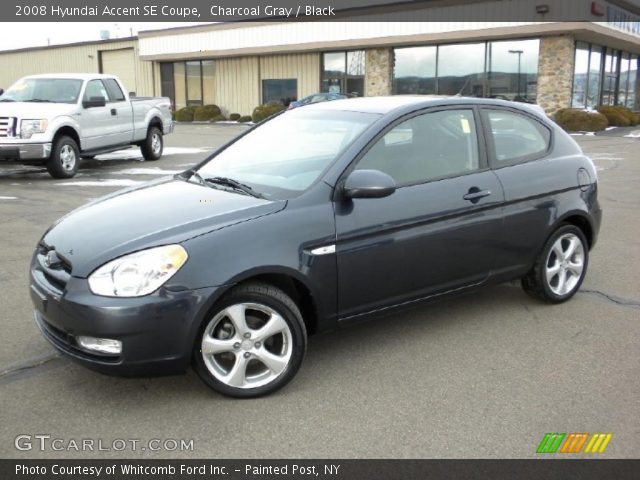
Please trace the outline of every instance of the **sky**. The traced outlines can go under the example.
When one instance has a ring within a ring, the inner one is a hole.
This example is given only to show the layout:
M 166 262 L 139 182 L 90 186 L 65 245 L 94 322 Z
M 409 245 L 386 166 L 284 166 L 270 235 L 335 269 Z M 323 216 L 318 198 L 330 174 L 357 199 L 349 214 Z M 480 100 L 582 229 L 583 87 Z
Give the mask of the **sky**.
M 71 43 L 94 40 L 100 40 L 100 30 L 109 30 L 112 38 L 120 38 L 135 35 L 140 31 L 178 27 L 176 26 L 196 25 L 203 22 L 139 22 L 133 23 L 129 22 L 113 23 L 89 22 L 62 23 L 36 22 L 31 23 L 26 22 L 0 22 L 0 50 L 9 50 L 29 47 Z

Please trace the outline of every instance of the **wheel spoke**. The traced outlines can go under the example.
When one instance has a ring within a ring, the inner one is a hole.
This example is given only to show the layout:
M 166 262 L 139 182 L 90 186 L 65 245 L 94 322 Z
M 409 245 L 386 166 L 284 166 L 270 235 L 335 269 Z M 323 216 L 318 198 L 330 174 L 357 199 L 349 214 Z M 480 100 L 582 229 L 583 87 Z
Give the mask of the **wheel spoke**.
M 274 313 L 270 317 L 265 325 L 261 328 L 255 332 L 255 338 L 260 341 L 263 342 L 269 338 L 283 331 L 288 328 L 288 327 L 284 319 L 279 315 Z
M 212 355 L 220 353 L 232 351 L 234 350 L 233 345 L 238 341 L 235 339 L 229 339 L 223 340 L 214 338 L 209 336 L 205 336 L 202 343 L 202 353 L 206 355 Z
M 241 387 L 245 384 L 246 380 L 246 368 L 249 361 L 244 356 L 240 354 L 236 354 L 236 357 L 234 365 L 224 378 L 226 384 L 236 387 Z
M 245 314 L 246 310 L 245 306 L 241 304 L 237 304 L 229 307 L 225 310 L 225 315 L 230 319 L 234 326 L 238 336 L 242 336 L 249 331 L 246 321 L 246 316 Z
M 564 257 L 564 252 L 563 252 L 561 239 L 558 239 L 554 244 L 551 250 L 555 253 L 557 261 L 561 261 Z
M 550 284 L 553 278 L 559 273 L 561 269 L 561 265 L 559 261 L 556 261 L 554 265 L 551 267 L 547 267 L 546 271 L 546 275 L 547 281 Z
M 276 355 L 263 348 L 256 351 L 255 354 L 256 358 L 261 362 L 275 375 L 280 374 L 286 367 L 288 363 L 288 359 L 284 357 Z
M 574 254 L 579 243 L 578 239 L 573 236 L 569 238 L 569 244 L 566 249 L 563 253 L 565 259 L 570 259 L 573 255 Z
M 578 277 L 582 274 L 583 268 L 583 262 L 584 261 L 581 260 L 574 262 L 569 262 L 568 265 L 568 271 L 570 272 L 577 277 Z
M 561 295 L 565 293 L 567 278 L 566 271 L 563 269 L 561 269 L 558 274 L 558 278 L 557 293 Z

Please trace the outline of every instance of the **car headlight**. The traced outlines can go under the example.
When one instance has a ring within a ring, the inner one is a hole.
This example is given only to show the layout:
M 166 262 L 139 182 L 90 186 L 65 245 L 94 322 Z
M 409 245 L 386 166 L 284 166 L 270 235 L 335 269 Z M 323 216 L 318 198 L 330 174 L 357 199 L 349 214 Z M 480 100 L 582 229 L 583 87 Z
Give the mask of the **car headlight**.
M 45 119 L 28 119 L 21 121 L 20 134 L 21 138 L 28 139 L 34 134 L 40 133 L 44 133 L 46 130 L 49 122 Z
M 179 245 L 168 245 L 148 249 L 121 257 L 107 263 L 100 267 L 91 274 L 88 279 L 90 290 L 97 295 L 113 297 L 138 297 L 150 294 L 156 290 L 172 277 L 187 261 L 188 255 L 185 249 Z

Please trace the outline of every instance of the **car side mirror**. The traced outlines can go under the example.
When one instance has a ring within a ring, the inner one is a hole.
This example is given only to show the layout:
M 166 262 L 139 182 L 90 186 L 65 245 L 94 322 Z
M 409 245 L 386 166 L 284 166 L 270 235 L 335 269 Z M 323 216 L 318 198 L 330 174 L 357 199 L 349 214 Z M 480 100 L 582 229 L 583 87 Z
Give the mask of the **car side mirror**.
M 96 96 L 98 97 L 90 97 L 89 100 L 83 100 L 82 104 L 84 108 L 89 108 L 102 107 L 106 106 L 106 100 L 105 98 L 101 96 Z
M 344 183 L 343 188 L 343 193 L 346 198 L 380 198 L 388 196 L 395 192 L 396 188 L 396 184 L 393 178 L 387 174 L 377 170 L 355 170 L 349 174 Z

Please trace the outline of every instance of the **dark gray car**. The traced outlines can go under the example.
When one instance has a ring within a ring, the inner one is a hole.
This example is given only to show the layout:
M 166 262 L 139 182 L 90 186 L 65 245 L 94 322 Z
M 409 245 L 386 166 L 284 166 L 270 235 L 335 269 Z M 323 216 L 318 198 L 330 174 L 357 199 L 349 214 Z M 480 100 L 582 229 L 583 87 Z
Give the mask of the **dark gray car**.
M 289 111 L 262 123 L 217 151 L 194 170 L 104 197 L 62 218 L 43 235 L 31 264 L 31 294 L 39 327 L 56 348 L 87 366 L 104 372 L 128 375 L 183 372 L 191 363 L 208 386 L 230 396 L 249 397 L 270 393 L 289 382 L 299 369 L 307 346 L 307 336 L 377 314 L 390 312 L 445 294 L 520 278 L 526 292 L 551 304 L 566 301 L 579 289 L 587 270 L 589 251 L 595 244 L 601 220 L 595 168 L 571 137 L 532 107 L 498 100 L 419 97 L 383 97 L 327 102 Z

